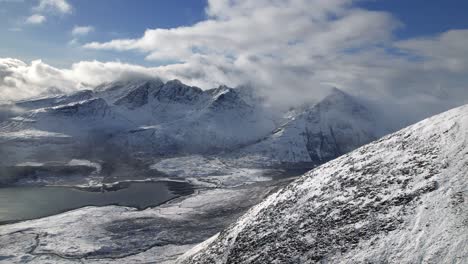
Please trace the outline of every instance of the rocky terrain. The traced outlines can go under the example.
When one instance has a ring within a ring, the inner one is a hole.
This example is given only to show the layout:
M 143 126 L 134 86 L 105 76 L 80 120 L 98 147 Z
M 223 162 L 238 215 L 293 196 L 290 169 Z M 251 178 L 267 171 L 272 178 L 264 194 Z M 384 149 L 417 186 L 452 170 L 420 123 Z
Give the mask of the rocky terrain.
M 362 147 L 314 169 L 291 184 L 270 196 L 253 208 L 222 232 L 217 234 L 179 259 L 179 263 L 468 263 L 468 204 L 467 199 L 468 177 L 468 106 L 463 106 L 425 120 Z

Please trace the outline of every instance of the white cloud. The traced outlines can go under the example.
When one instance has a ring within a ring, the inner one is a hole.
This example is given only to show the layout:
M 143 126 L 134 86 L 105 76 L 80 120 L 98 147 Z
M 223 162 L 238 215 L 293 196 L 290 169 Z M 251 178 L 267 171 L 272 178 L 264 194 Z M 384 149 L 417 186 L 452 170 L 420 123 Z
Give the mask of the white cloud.
M 356 94 L 383 100 L 406 101 L 416 100 L 425 101 L 447 100 L 451 103 L 468 98 L 467 50 L 468 36 L 465 31 L 450 31 L 441 35 L 424 39 L 413 39 L 405 41 L 395 41 L 393 32 L 401 26 L 401 22 L 388 13 L 362 9 L 352 0 L 209 0 L 206 11 L 208 16 L 206 20 L 190 26 L 167 29 L 147 29 L 139 39 L 117 39 L 102 43 L 95 42 L 84 44 L 84 48 L 122 51 L 135 50 L 146 54 L 146 60 L 163 61 L 175 61 L 182 62 L 157 68 L 165 75 L 178 78 L 192 84 L 210 87 L 223 83 L 233 86 L 247 82 L 253 83 L 274 99 L 276 103 L 294 103 L 316 97 L 332 85 Z M 467 94 L 457 98 L 462 93 Z
M 116 80 L 143 77 L 154 77 L 158 75 L 158 70 L 155 68 L 146 68 L 141 66 L 126 64 L 118 62 L 108 62 L 104 63 L 96 61 L 86 61 L 75 63 L 68 69 L 59 69 L 46 64 L 40 60 L 33 61 L 29 64 L 17 59 L 9 58 L 0 58 L 0 101 L 15 100 L 29 98 L 41 95 L 45 95 L 51 90 L 55 91 L 59 90 L 64 93 L 68 93 L 76 91 L 80 89 L 91 88 L 99 84 Z
M 173 60 L 183 63 L 164 67 L 167 72 L 178 72 L 195 83 L 211 86 L 226 81 L 230 86 L 246 82 L 255 82 L 258 86 L 268 87 L 270 93 L 275 92 L 284 93 L 284 87 L 293 85 L 301 92 L 310 89 L 320 90 L 321 85 L 330 81 L 317 78 L 317 73 L 324 63 L 330 63 L 332 59 L 344 56 L 349 50 L 373 47 L 387 43 L 392 39 L 392 29 L 399 27 L 399 22 L 387 13 L 368 11 L 354 7 L 351 0 L 259 0 L 255 1 L 249 0 L 230 1 L 224 0 L 210 0 L 207 9 L 208 19 L 192 26 L 167 29 L 148 29 L 140 39 L 118 39 L 103 43 L 89 43 L 83 46 L 90 49 L 135 50 L 146 53 L 148 60 L 163 61 Z M 192 72 L 194 76 L 188 76 L 187 72 Z
M 38 5 L 33 7 L 34 14 L 28 17 L 24 22 L 25 24 L 36 25 L 44 23 L 47 20 L 46 13 L 59 14 L 69 14 L 72 10 L 72 6 L 65 0 L 39 0 Z
M 322 92 L 332 86 L 343 89 L 363 98 L 376 101 L 381 105 L 388 104 L 392 112 L 399 108 L 410 119 L 418 118 L 464 102 L 468 102 L 468 47 L 468 30 L 453 30 L 438 35 L 399 41 L 394 40 L 394 31 L 402 24 L 389 13 L 365 10 L 358 7 L 353 0 L 209 0 L 206 20 L 190 26 L 167 29 L 147 29 L 139 39 L 117 39 L 102 43 L 93 42 L 83 46 L 92 49 L 106 49 L 123 51 L 134 50 L 144 53 L 148 60 L 178 62 L 163 66 L 150 68 L 120 63 L 82 62 L 76 63 L 69 69 L 55 69 L 41 62 L 34 62 L 30 65 L 21 66 L 21 71 L 15 70 L 15 79 L 8 73 L 8 80 L 15 80 L 15 90 L 4 83 L 2 89 L 12 91 L 9 98 L 16 98 L 17 94 L 26 95 L 29 86 L 37 94 L 56 82 L 63 82 L 62 87 L 80 87 L 81 83 L 96 84 L 118 78 L 145 75 L 158 76 L 168 79 L 177 78 L 189 84 L 209 88 L 222 84 L 233 86 L 245 83 L 252 83 L 271 98 L 273 104 L 293 104 L 321 96 Z M 29 75 L 44 67 L 55 74 L 45 76 L 45 82 L 39 82 Z M 15 94 L 18 89 L 24 92 Z
M 37 12 L 57 12 L 61 14 L 68 14 L 72 12 L 72 6 L 66 1 L 68 0 L 39 0 L 39 4 L 32 9 L 36 11 Z
M 77 36 L 81 36 L 89 34 L 89 33 L 94 31 L 94 27 L 90 26 L 75 26 L 72 30 L 72 35 Z
M 46 21 L 46 17 L 42 15 L 38 14 L 33 14 L 26 19 L 25 23 L 28 24 L 35 24 L 35 25 L 44 23 Z
M 401 49 L 421 57 L 427 61 L 424 63 L 425 68 L 440 69 L 445 69 L 457 72 L 464 72 L 468 71 L 468 47 L 467 43 L 468 35 L 468 30 L 451 30 L 437 36 L 432 37 L 412 39 L 404 41 L 398 41 L 395 45 Z

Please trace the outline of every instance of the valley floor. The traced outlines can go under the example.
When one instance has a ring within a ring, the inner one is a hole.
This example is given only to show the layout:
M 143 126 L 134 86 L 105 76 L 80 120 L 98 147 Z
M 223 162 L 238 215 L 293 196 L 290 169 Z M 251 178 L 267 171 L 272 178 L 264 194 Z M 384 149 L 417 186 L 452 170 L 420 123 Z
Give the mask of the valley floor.
M 133 208 L 116 206 L 94 207 L 86 207 L 72 211 L 44 218 L 7 225 L 0 226 L 0 263 L 145 263 L 170 263 L 192 247 L 219 232 L 235 220 L 250 207 L 258 203 L 270 193 L 291 180 L 289 179 L 278 179 L 278 180 L 258 182 L 236 187 L 222 187 L 218 188 L 202 187 L 198 189 L 191 195 L 174 199 L 162 205 L 144 210 L 138 210 Z

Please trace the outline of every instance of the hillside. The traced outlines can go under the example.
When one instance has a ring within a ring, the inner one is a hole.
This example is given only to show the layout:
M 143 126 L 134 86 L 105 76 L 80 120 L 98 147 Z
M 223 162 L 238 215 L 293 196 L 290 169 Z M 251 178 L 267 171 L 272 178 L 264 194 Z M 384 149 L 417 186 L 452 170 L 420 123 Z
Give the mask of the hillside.
M 275 193 L 253 208 L 227 229 L 195 248 L 178 260 L 182 263 L 468 263 L 468 205 L 466 194 L 468 186 L 468 104 L 425 120 L 374 142 L 314 169 L 283 189 Z

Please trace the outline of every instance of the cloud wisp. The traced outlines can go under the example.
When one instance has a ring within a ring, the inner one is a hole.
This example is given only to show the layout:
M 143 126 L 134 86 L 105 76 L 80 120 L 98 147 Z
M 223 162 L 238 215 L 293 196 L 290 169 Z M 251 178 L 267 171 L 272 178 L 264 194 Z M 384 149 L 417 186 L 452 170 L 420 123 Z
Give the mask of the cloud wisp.
M 33 14 L 26 19 L 25 23 L 27 24 L 31 24 L 36 25 L 44 23 L 46 21 L 46 17 L 42 15 L 38 14 Z
M 39 0 L 39 2 L 37 6 L 33 7 L 34 12 L 55 12 L 61 14 L 68 14 L 72 12 L 72 8 L 71 4 L 68 3 L 67 0 Z
M 39 60 L 33 61 L 29 64 L 17 59 L 9 58 L 0 58 L 0 102 L 24 99 L 34 97 L 51 95 L 51 93 L 71 93 L 83 89 L 91 89 L 95 86 L 104 82 L 108 82 L 136 78 L 146 78 L 156 76 L 160 74 L 156 68 L 149 68 L 117 62 L 108 62 L 104 63 L 96 61 L 86 61 L 75 63 L 68 69 L 61 69 L 53 67 Z
M 72 6 L 65 0 L 39 0 L 37 5 L 32 8 L 32 15 L 26 18 L 23 23 L 27 25 L 39 25 L 45 23 L 47 20 L 48 15 L 64 15 L 72 13 Z M 16 27 L 17 29 L 21 29 L 20 27 Z
M 95 30 L 93 26 L 75 26 L 72 30 L 72 32 L 71 32 L 73 36 L 83 36 L 87 35 Z

